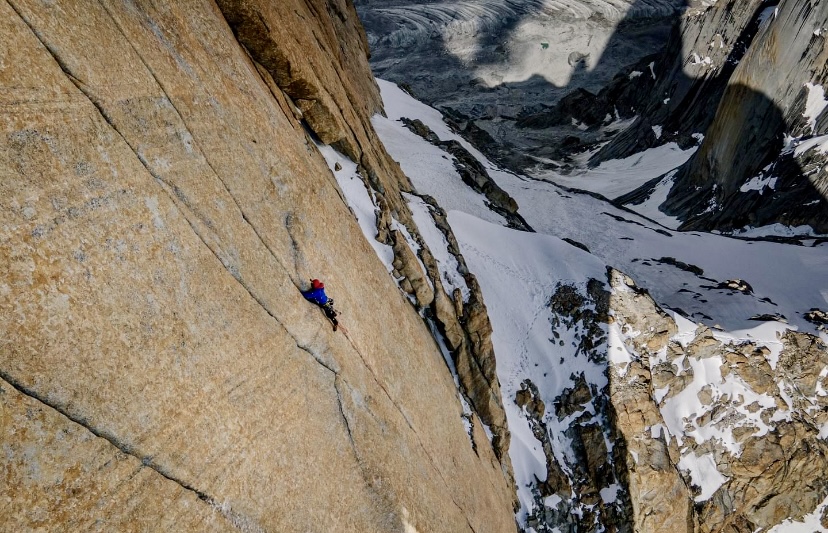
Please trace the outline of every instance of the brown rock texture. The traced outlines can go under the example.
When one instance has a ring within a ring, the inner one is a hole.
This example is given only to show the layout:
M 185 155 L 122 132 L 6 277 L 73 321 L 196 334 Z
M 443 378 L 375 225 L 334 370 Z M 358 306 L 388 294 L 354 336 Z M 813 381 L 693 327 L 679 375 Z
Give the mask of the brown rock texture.
M 788 518 L 797 519 L 813 511 L 828 493 L 823 473 L 828 467 L 828 444 L 819 435 L 828 417 L 828 402 L 824 394 L 824 369 L 828 367 L 828 349 L 820 339 L 810 334 L 788 331 L 780 338 L 782 349 L 775 357 L 765 345 L 719 340 L 711 329 L 700 326 L 681 343 L 671 338 L 677 333 L 676 323 L 657 306 L 647 294 L 622 273 L 611 272 L 613 325 L 628 333 L 626 346 L 634 356 L 630 362 L 610 366 L 610 392 L 616 430 L 627 451 L 628 477 L 636 531 L 750 532 L 768 529 Z M 674 398 L 700 377 L 692 375 L 692 367 L 706 361 L 718 365 L 720 376 L 706 375 L 707 383 L 698 389 L 699 410 L 684 418 L 682 432 L 667 431 L 664 415 L 670 401 L 688 401 Z M 723 482 L 712 494 L 701 496 L 697 481 L 681 462 L 688 457 L 710 456 Z M 698 430 L 704 427 L 714 427 L 724 435 L 731 430 L 734 442 L 730 447 L 716 438 L 697 441 Z M 744 389 L 732 396 L 720 394 L 716 386 L 733 379 Z
M 13 0 L 0 2 L 0 267 L 2 446 L 19 452 L 2 467 L 7 483 L 0 485 L 0 517 L 15 516 L 14 529 L 318 531 L 514 531 L 513 494 L 502 463 L 477 432 L 475 452 L 464 430 L 454 383 L 429 332 L 364 239 L 302 120 L 319 140 L 333 144 L 357 162 L 397 219 L 406 222 L 399 170 L 376 141 L 368 120 L 380 105 L 365 59 L 366 46 L 350 1 L 217 2 L 118 2 Z M 321 313 L 298 294 L 310 276 L 322 278 L 337 301 L 348 334 L 333 333 Z
M 621 532 L 750 533 L 765 531 L 788 519 L 796 521 L 815 511 L 828 495 L 824 472 L 828 467 L 828 447 L 824 435 L 828 413 L 828 347 L 817 336 L 781 328 L 777 338 L 723 332 L 667 313 L 632 278 L 610 267 L 607 271 L 608 286 L 593 278 L 584 283 L 558 283 L 548 303 L 552 312 L 550 341 L 556 350 L 575 350 L 576 357 L 586 356 L 593 368 L 560 358 L 563 383 L 553 397 L 530 379 L 523 379 L 512 400 L 524 416 L 545 458 L 545 480 L 536 474 L 531 487 L 534 507 L 525 524 L 539 531 L 614 531 Z
M 380 95 L 367 62 L 368 44 L 352 2 L 344 0 L 311 0 L 304 2 L 267 2 L 260 0 L 219 0 L 217 4 L 245 50 L 267 74 L 266 78 L 284 94 L 289 108 L 326 144 L 330 144 L 356 162 L 366 186 L 372 190 L 381 212 L 377 222 L 377 240 L 393 247 L 399 273 L 405 278 L 401 283 L 405 291 L 416 296 L 419 307 L 431 305 L 433 287 L 439 284 L 439 275 L 430 269 L 428 280 L 407 244 L 394 233 L 392 222 L 397 219 L 416 239 L 418 233 L 407 205 L 400 192 L 414 192 L 411 183 L 385 151 L 370 123 L 370 116 L 382 111 Z M 483 420 L 495 434 L 495 447 L 507 477 L 511 477 L 511 467 L 507 453 L 509 440 L 500 392 L 494 371 L 495 357 L 486 328 L 490 327 L 479 288 L 474 294 L 485 319 L 463 321 L 460 325 L 466 337 L 480 340 L 470 343 L 474 361 L 465 367 L 466 379 L 461 380 L 461 387 Z M 460 318 L 437 314 L 442 329 L 452 329 Z M 454 352 L 455 358 L 466 362 L 465 348 Z M 427 253 L 419 259 L 428 261 L 427 247 L 419 240 L 419 247 Z M 317 45 L 309 56 L 308 44 Z
M 418 306 L 423 307 L 429 306 L 434 301 L 434 291 L 427 281 L 426 274 L 417 259 L 417 257 L 411 249 L 401 231 L 397 230 L 392 230 L 391 235 L 395 260 L 393 264 L 397 272 L 405 278 L 405 282 L 410 289 L 406 291 L 415 297 Z
M 224 531 L 233 528 L 233 516 L 223 515 L 217 503 L 200 500 L 198 493 L 177 483 L 119 448 L 110 441 L 100 437 L 36 399 L 21 393 L 4 380 L 0 380 L 0 440 L 4 445 L 4 494 L 10 498 L 3 506 L 3 531 L 28 531 L 40 528 L 55 530 L 57 526 L 66 531 L 116 530 L 121 531 L 174 530 Z M 134 494 L 130 508 L 122 508 L 121 493 Z M 97 508 L 97 513 L 78 513 L 76 509 Z
M 652 399 L 652 379 L 649 357 L 677 331 L 675 323 L 628 277 L 613 269 L 610 273 L 610 284 L 613 288 L 611 307 L 620 324 L 645 333 L 633 339 L 635 349 L 642 357 L 623 368 L 611 364 L 609 390 L 618 442 L 623 443 L 627 453 L 623 457 L 627 464 L 628 476 L 628 488 L 633 509 L 632 523 L 635 531 L 648 532 L 671 531 L 692 531 L 693 503 L 687 492 L 687 488 L 676 467 L 679 454 L 675 439 L 667 441 L 662 434 L 653 435 L 652 426 L 663 422 L 661 414 Z

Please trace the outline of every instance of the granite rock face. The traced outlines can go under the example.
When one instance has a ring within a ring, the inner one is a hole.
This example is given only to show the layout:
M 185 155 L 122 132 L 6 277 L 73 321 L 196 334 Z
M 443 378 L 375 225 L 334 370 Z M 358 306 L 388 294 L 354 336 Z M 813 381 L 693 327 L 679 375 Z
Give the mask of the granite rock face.
M 791 226 L 810 225 L 819 233 L 828 232 L 828 180 L 826 140 L 828 125 L 824 87 L 828 82 L 828 47 L 824 28 L 828 25 L 828 4 L 809 0 L 784 0 L 763 25 L 755 40 L 730 78 L 714 119 L 698 152 L 676 175 L 673 188 L 663 208 L 668 213 L 678 214 L 684 222 L 682 229 L 731 229 L 780 222 Z
M 785 0 L 777 4 L 769 2 L 720 2 L 689 7 L 659 62 L 657 87 L 635 122 L 592 157 L 591 164 L 629 155 L 656 145 L 674 141 L 687 148 L 699 143 L 698 151 L 682 167 L 662 178 L 670 187 L 670 194 L 659 208 L 683 221 L 679 229 L 732 231 L 747 227 L 780 223 L 792 226 L 808 225 L 820 233 L 828 231 L 828 181 L 825 171 L 828 118 L 824 88 L 828 79 L 825 28 L 828 23 L 828 10 L 824 3 L 805 0 Z M 617 199 L 621 204 L 637 204 L 647 199 L 653 190 L 654 181 Z
M 363 237 L 314 142 L 330 143 L 361 165 L 362 176 L 383 191 L 386 208 L 404 223 L 410 217 L 399 194 L 407 182 L 374 136 L 369 117 L 382 109 L 367 65 L 365 40 L 351 2 L 61 2 L 12 1 L 0 3 L 0 177 L 0 309 L 4 318 L 0 331 L 0 433 L 7 455 L 0 495 L 0 516 L 11 529 L 318 531 L 507 531 L 515 529 L 508 464 L 478 429 L 474 448 L 463 426 L 458 392 L 430 332 Z M 324 278 L 349 334 L 333 333 L 323 315 L 298 294 L 310 277 Z

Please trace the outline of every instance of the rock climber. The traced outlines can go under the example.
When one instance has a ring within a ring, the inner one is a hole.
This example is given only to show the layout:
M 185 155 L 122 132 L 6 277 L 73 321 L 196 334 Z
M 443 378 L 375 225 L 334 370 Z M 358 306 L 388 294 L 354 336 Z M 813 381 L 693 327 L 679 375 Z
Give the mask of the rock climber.
M 328 297 L 325 293 L 324 288 L 324 283 L 317 279 L 311 279 L 311 290 L 301 291 L 304 298 L 318 305 L 324 312 L 327 318 L 332 322 L 334 331 L 336 331 L 338 326 L 338 322 L 336 318 L 337 314 L 333 307 L 333 299 Z

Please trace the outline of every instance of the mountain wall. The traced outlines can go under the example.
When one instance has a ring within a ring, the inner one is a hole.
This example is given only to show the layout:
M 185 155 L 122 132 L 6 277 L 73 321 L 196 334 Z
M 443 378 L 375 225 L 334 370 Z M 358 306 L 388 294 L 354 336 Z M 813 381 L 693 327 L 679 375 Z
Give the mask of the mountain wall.
M 15 0 L 0 2 L 0 128 L 0 311 L 0 439 L 5 454 L 0 499 L 0 521 L 7 530 L 378 531 L 507 531 L 515 529 L 506 431 L 489 337 L 491 332 L 480 291 L 458 306 L 435 281 L 431 299 L 423 289 L 430 281 L 414 263 L 414 251 L 390 229 L 395 221 L 417 232 L 399 192 L 410 185 L 376 139 L 368 119 L 382 107 L 366 62 L 366 41 L 350 1 L 93 2 Z M 383 193 L 377 236 L 393 247 L 412 292 L 422 296 L 413 306 L 366 242 L 317 146 L 319 142 L 332 145 L 359 164 L 362 177 Z M 464 395 L 493 431 L 491 445 L 476 414 L 469 434 L 464 427 L 460 394 L 419 311 L 435 313 L 440 330 L 448 332 Z M 298 294 L 311 276 L 324 279 L 342 314 L 343 331 L 334 333 L 320 311 Z M 428 268 L 427 248 L 418 251 Z
M 778 223 L 796 227 L 806 225 L 823 234 L 826 230 L 826 139 L 825 46 L 826 24 L 824 3 L 810 0 L 633 1 L 606 6 L 586 0 L 546 4 L 532 0 L 482 2 L 474 5 L 460 2 L 399 2 L 395 0 L 365 0 L 357 2 L 374 54 L 371 64 L 378 76 L 406 85 L 417 97 L 444 112 L 454 127 L 500 165 L 541 178 L 578 175 L 584 165 L 594 167 L 606 161 L 625 158 L 657 146 L 675 142 L 684 150 L 699 148 L 691 161 L 662 180 L 662 187 L 673 190 L 661 209 L 679 220 L 682 229 L 733 231 Z M 619 204 L 640 204 L 653 194 L 654 182 L 616 198 Z
M 809 225 L 822 234 L 828 230 L 828 171 L 825 164 L 827 151 L 819 137 L 828 134 L 823 87 L 828 83 L 828 49 L 825 33 L 828 22 L 828 6 L 823 2 L 804 0 L 784 0 L 773 12 L 729 80 L 715 117 L 697 154 L 679 172 L 664 208 L 669 213 L 680 215 L 685 229 L 730 229 L 780 222 L 792 226 Z
M 618 108 L 623 118 L 636 118 L 631 125 L 615 137 L 590 158 L 590 164 L 595 165 L 607 160 L 626 157 L 656 145 L 674 141 L 685 148 L 698 144 L 695 135 L 706 132 L 713 120 L 718 103 L 733 72 L 758 31 L 765 1 L 761 0 L 741 1 L 731 0 L 726 2 L 691 2 L 680 18 L 675 21 L 670 37 L 661 53 L 652 58 L 652 76 L 624 77 L 617 80 L 616 84 L 633 87 L 632 105 L 613 97 L 611 90 L 604 107 Z M 656 135 L 653 126 L 661 133 Z
M 685 165 L 662 179 L 671 190 L 661 209 L 682 221 L 681 229 L 734 231 L 747 227 L 781 223 L 791 226 L 809 225 L 817 232 L 826 232 L 826 132 L 826 54 L 825 29 L 828 24 L 828 9 L 823 3 L 804 0 L 785 0 L 777 2 L 723 2 L 690 6 L 655 66 L 656 83 L 636 114 L 633 124 L 615 137 L 590 158 L 591 165 L 626 156 L 672 141 L 687 149 L 698 143 L 699 149 Z M 621 204 L 637 204 L 647 199 L 656 183 L 650 183 L 617 199 Z M 640 84 L 635 79 L 623 84 Z

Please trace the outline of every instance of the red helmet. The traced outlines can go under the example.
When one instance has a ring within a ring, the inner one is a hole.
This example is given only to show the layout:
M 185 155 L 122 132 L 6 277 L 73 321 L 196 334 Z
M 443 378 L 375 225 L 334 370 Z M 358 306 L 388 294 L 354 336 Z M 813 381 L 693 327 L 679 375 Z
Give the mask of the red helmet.
M 324 288 L 324 283 L 317 279 L 312 279 L 311 281 L 312 287 L 313 289 L 317 289 Z

